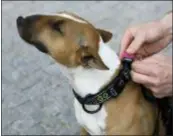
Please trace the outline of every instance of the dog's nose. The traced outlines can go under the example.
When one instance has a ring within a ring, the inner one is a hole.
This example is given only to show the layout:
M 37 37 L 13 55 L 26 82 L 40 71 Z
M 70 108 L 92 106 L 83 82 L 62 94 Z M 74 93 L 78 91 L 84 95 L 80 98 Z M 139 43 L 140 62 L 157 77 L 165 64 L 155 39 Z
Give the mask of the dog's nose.
M 21 16 L 20 15 L 17 19 L 17 25 L 20 26 L 23 24 L 24 20 L 25 19 Z

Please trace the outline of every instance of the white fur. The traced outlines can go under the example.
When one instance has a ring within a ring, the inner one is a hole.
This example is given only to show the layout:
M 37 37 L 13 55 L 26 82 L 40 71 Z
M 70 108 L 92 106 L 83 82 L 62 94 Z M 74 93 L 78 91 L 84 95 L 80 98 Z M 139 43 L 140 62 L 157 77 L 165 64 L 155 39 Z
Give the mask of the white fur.
M 71 83 L 76 92 L 83 97 L 90 93 L 91 94 L 97 93 L 102 86 L 109 81 L 119 66 L 120 62 L 118 57 L 114 51 L 107 45 L 102 42 L 102 40 L 100 40 L 99 54 L 104 63 L 106 64 L 109 69 L 110 70 L 108 70 L 86 69 L 82 67 L 81 66 L 77 68 L 69 69 L 63 67 L 64 73 L 68 73 L 67 76 L 71 81 Z M 104 135 L 105 133 L 105 129 L 106 125 L 105 121 L 106 121 L 107 114 L 104 105 L 100 111 L 94 114 L 89 114 L 84 111 L 80 103 L 75 99 L 74 102 L 75 112 L 76 118 L 79 124 L 85 128 L 91 135 Z M 97 106 L 88 106 L 87 104 L 87 109 L 91 110 L 97 108 Z
M 79 23 L 83 23 L 87 24 L 87 22 L 78 18 L 75 17 L 69 14 L 64 12 L 64 13 L 48 14 L 44 14 L 44 15 L 53 16 L 58 16 L 70 19 Z
M 56 15 L 67 18 L 80 23 L 88 23 L 86 21 L 79 19 L 67 13 L 60 13 L 56 14 Z

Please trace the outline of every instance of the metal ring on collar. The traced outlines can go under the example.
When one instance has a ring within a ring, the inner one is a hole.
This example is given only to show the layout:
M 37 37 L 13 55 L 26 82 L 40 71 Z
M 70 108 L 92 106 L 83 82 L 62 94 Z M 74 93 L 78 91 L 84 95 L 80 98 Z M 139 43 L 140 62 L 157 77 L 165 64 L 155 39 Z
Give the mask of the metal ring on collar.
M 97 112 L 102 108 L 102 104 L 97 105 L 100 106 L 95 110 L 91 111 L 86 108 L 84 103 L 83 102 L 82 106 L 85 112 L 86 111 L 88 113 L 93 114 Z

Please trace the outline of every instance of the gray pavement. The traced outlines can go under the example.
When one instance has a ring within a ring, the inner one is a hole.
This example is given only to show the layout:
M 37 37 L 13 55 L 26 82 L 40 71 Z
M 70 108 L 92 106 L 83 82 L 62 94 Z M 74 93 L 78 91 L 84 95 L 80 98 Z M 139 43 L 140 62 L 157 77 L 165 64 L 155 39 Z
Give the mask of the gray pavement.
M 128 26 L 148 21 L 162 17 L 167 11 L 172 9 L 172 1 L 148 1 L 142 2 L 132 1 L 134 2 L 126 1 L 121 2 L 119 1 L 75 1 L 49 1 L 37 1 L 39 2 L 31 1 L 22 1 L 15 2 L 11 1 L 7 2 L 3 1 L 2 4 L 2 134 L 17 134 L 15 135 L 24 134 L 28 135 L 31 134 L 49 134 L 47 135 L 56 134 L 79 134 L 79 126 L 75 119 L 73 105 L 73 96 L 71 91 L 71 87 L 68 83 L 67 79 L 62 75 L 54 60 L 44 54 L 39 52 L 34 48 L 29 46 L 18 37 L 16 26 L 16 18 L 20 15 L 27 15 L 35 13 L 52 13 L 65 10 L 76 13 L 88 20 L 98 27 L 113 31 L 114 36 L 110 44 L 112 48 L 118 52 L 121 38 L 125 30 Z M 169 47 L 163 51 L 170 55 L 173 53 L 170 45 Z

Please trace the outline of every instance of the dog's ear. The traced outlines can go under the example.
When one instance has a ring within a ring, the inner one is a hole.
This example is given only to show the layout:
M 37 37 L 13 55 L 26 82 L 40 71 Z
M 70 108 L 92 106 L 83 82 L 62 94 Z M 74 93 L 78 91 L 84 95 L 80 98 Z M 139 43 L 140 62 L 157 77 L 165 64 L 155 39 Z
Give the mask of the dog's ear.
M 113 35 L 112 33 L 102 29 L 97 28 L 97 30 L 101 37 L 104 43 L 106 43 L 111 40 L 111 39 Z
M 82 47 L 79 49 L 80 55 L 80 59 L 81 63 L 84 67 L 88 67 L 95 68 L 101 70 L 107 70 L 109 69 L 104 63 L 101 59 L 99 55 L 97 54 L 99 53 L 95 53 L 91 51 L 90 51 L 88 47 Z

